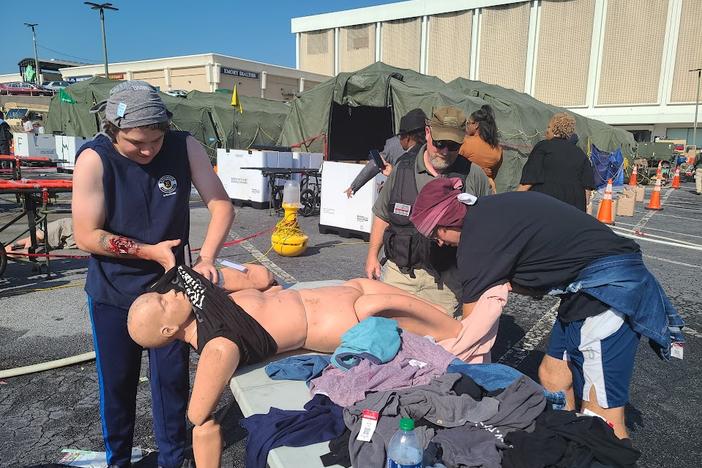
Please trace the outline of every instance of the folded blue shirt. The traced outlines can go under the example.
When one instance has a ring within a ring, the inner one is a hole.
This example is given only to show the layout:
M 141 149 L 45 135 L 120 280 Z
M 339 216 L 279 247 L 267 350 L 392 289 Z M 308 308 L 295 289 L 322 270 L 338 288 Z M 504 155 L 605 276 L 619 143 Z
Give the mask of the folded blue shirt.
M 342 335 L 341 344 L 332 355 L 331 364 L 340 369 L 349 369 L 357 365 L 361 359 L 367 359 L 376 364 L 386 363 L 393 359 L 399 351 L 401 342 L 400 335 L 400 330 L 395 320 L 379 317 L 370 317 L 360 322 Z
M 317 355 L 300 355 L 287 357 L 270 363 L 264 368 L 267 374 L 272 380 L 303 380 L 308 382 L 319 375 L 329 364 L 331 360 L 329 356 Z

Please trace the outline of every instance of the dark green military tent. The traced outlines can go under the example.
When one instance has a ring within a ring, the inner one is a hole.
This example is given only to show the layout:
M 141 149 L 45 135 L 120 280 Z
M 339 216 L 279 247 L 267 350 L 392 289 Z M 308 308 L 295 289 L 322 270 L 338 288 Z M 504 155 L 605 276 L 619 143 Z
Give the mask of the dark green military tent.
M 253 145 L 275 145 L 289 108 L 286 103 L 252 97 L 240 96 L 243 112 L 230 105 L 231 96 L 227 94 L 192 91 L 184 98 L 161 94 L 166 106 L 173 114 L 172 122 L 176 129 L 188 131 L 206 147 L 210 155 L 214 156 L 216 147 L 246 149 Z M 109 90 L 120 82 L 99 77 L 95 77 L 72 85 L 52 98 L 45 127 L 47 132 L 86 137 L 90 137 L 99 131 L 99 121 L 97 116 L 88 111 L 94 104 L 107 98 Z
M 304 93 L 291 102 L 291 109 L 279 139 L 280 146 L 288 146 L 308 140 L 318 135 L 324 135 L 328 140 L 329 158 L 333 160 L 366 160 L 369 148 L 382 148 L 385 139 L 394 133 L 401 117 L 413 108 L 422 108 L 429 116 L 433 107 L 449 105 L 461 108 L 468 115 L 487 102 L 494 108 L 501 141 L 505 149 L 503 164 L 496 180 L 498 191 L 513 190 L 518 183 L 523 165 L 534 144 L 543 138 L 548 121 L 552 114 L 566 110 L 543 103 L 526 94 L 482 82 L 460 79 L 447 83 L 437 78 L 420 74 L 411 70 L 400 69 L 378 62 L 354 73 L 342 73 Z M 590 142 L 604 150 L 613 150 L 621 146 L 625 155 L 631 154 L 635 142 L 630 132 L 574 114 L 581 146 L 585 150 Z M 322 152 L 325 138 L 318 138 L 313 143 L 301 145 L 306 150 Z

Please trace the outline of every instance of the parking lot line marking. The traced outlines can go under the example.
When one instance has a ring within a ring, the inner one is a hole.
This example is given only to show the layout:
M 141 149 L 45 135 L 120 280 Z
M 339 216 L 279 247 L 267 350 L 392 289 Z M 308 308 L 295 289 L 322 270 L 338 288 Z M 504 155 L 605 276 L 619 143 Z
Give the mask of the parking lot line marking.
M 543 315 L 525 335 L 513 346 L 499 358 L 498 363 L 505 364 L 516 369 L 526 357 L 538 346 L 541 341 L 550 331 L 556 318 L 559 303 L 557 303 Z
M 645 214 L 633 229 L 635 231 L 641 231 L 646 224 L 657 211 L 650 211 Z M 661 197 L 661 201 L 660 205 L 663 206 L 667 200 L 671 195 L 674 191 L 674 189 L 668 189 L 668 191 Z
M 695 213 L 699 213 L 699 209 L 697 208 L 685 207 L 672 204 L 665 205 L 669 208 L 677 210 L 695 212 Z
M 684 248 L 697 251 L 702 251 L 702 245 L 693 244 L 676 242 L 665 241 L 644 236 L 640 236 L 621 231 L 617 231 L 616 229 L 612 229 L 616 234 L 622 237 L 629 238 L 638 241 L 644 241 L 677 247 Z
M 252 243 L 246 240 L 239 243 L 240 246 L 246 250 L 258 261 L 287 283 L 297 283 L 297 280 L 291 275 L 276 264 L 255 247 Z M 236 232 L 231 231 L 235 240 L 241 237 Z
M 646 237 L 668 241 L 678 244 L 684 244 L 698 247 L 702 247 L 702 245 L 692 242 L 680 239 L 652 234 L 645 232 L 634 232 L 627 228 L 619 226 L 613 225 L 611 229 L 625 231 L 625 232 L 634 234 L 641 237 Z
M 702 334 L 694 329 L 691 328 L 686 325 L 683 329 L 683 332 L 684 336 L 693 336 L 697 338 L 702 338 Z
M 655 228 L 648 227 L 646 231 L 654 231 L 677 235 L 681 236 L 692 237 L 702 239 L 702 236 L 692 234 L 682 233 L 677 232 L 663 229 Z M 632 228 L 635 226 L 634 224 L 617 221 L 618 226 L 619 225 L 626 226 L 631 226 Z
M 655 256 L 645 254 L 642 256 L 649 258 L 678 265 L 698 269 L 702 269 L 702 266 L 685 263 L 667 259 Z
M 683 216 L 679 216 L 667 214 L 664 214 L 659 212 L 658 215 L 660 217 L 668 217 L 672 218 L 681 219 L 688 221 L 702 221 L 702 219 L 700 218 L 689 217 Z

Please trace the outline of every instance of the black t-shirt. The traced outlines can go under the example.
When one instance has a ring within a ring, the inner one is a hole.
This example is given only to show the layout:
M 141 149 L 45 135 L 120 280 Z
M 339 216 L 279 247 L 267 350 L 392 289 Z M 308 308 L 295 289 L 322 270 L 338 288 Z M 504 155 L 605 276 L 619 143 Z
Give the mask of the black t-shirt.
M 181 265 L 168 270 L 161 279 L 151 287 L 151 290 L 160 293 L 165 293 L 173 289 L 185 293 L 191 303 L 197 326 L 197 347 L 195 351 L 200 354 L 208 342 L 217 337 L 224 337 L 237 345 L 241 356 L 239 366 L 260 362 L 277 353 L 277 344 L 271 335 L 252 317 L 230 298 L 224 290 L 214 285 L 208 280 L 188 266 Z
M 463 289 L 463 303 L 476 302 L 482 293 L 491 287 L 507 281 L 511 282 L 514 290 L 526 289 L 534 295 L 542 295 L 552 289 L 566 286 L 575 279 L 580 271 L 593 261 L 606 256 L 639 252 L 639 246 L 631 240 L 618 236 L 605 225 L 574 207 L 549 196 L 534 192 L 512 192 L 479 198 L 477 203 L 469 208 L 463 226 L 458 252 L 458 267 Z M 565 321 L 578 320 L 605 311 L 607 306 L 584 294 L 564 296 L 558 316 Z
M 522 171 L 521 184 L 533 185 L 530 190 L 546 194 L 577 207 L 582 211 L 586 211 L 585 196 L 585 189 L 591 190 L 595 188 L 593 169 L 585 153 L 573 143 L 559 138 L 541 141 L 535 145 Z

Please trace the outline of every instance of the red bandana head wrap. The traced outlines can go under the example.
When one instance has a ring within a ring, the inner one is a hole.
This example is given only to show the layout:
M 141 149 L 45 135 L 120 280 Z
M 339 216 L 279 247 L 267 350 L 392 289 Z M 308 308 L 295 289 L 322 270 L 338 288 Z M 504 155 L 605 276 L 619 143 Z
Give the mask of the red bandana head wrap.
M 430 237 L 437 226 L 456 227 L 461 227 L 467 211 L 467 204 L 475 203 L 475 197 L 462 192 L 463 181 L 459 178 L 436 178 L 425 185 L 419 193 L 412 209 L 410 220 L 415 226 L 419 233 L 426 237 Z

